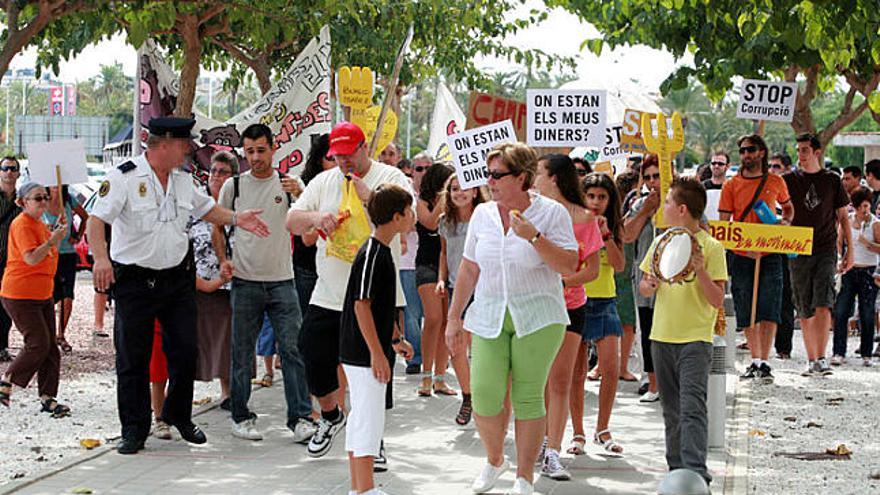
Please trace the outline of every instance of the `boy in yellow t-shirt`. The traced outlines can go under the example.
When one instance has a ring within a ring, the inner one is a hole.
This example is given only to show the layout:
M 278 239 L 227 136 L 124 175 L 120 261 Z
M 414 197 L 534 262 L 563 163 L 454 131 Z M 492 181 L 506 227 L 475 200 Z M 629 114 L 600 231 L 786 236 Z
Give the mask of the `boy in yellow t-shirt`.
M 723 304 L 727 272 L 724 247 L 700 227 L 700 220 L 706 205 L 705 188 L 691 177 L 674 180 L 665 201 L 663 216 L 669 225 L 687 228 L 697 239 L 700 249 L 692 255 L 691 262 L 695 275 L 693 279 L 680 284 L 661 283 L 652 273 L 651 262 L 658 238 L 654 240 L 639 268 L 645 273 L 638 290 L 646 297 L 656 296 L 651 348 L 665 424 L 666 457 L 669 470 L 684 468 L 697 472 L 709 483 L 711 479 L 706 466 L 708 443 L 707 394 L 708 377 L 712 352 L 712 337 L 718 310 Z

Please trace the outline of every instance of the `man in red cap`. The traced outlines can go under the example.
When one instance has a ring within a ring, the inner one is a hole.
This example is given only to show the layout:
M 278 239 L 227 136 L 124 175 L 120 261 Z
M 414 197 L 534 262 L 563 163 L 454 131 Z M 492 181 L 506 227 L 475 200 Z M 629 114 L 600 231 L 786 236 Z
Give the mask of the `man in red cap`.
M 322 411 L 317 431 L 310 441 L 307 452 L 313 457 L 321 457 L 329 451 L 333 438 L 345 425 L 345 415 L 337 406 L 340 324 L 342 309 L 351 263 L 328 255 L 324 238 L 318 238 L 316 264 L 318 279 L 301 330 L 301 351 L 305 361 L 310 392 L 318 398 Z M 358 196 L 365 205 L 376 188 L 383 184 L 392 183 L 412 192 L 410 180 L 397 168 L 372 160 L 368 155 L 368 145 L 364 133 L 357 125 L 342 121 L 331 130 L 329 154 L 335 160 L 337 167 L 322 172 L 312 180 L 288 212 L 287 229 L 298 236 L 315 228 L 329 236 L 336 229 L 343 190 L 350 179 L 354 185 Z M 399 238 L 395 237 L 390 247 L 397 266 L 401 251 Z M 397 308 L 406 305 L 398 277 L 397 284 Z M 381 469 L 384 459 L 381 452 L 376 466 Z

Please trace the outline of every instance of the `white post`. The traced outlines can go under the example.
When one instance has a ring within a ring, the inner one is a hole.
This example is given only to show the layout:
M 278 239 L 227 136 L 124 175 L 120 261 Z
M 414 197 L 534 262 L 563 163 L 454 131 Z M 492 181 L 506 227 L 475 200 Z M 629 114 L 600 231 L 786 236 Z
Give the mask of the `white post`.
M 208 92 L 208 118 L 212 118 L 213 98 L 213 79 L 209 77 L 208 80 L 209 87 Z
M 22 115 L 27 115 L 27 109 L 26 105 L 27 99 L 26 91 L 27 87 L 27 81 L 23 79 L 22 84 Z
M 10 127 L 9 129 L 10 117 L 10 88 L 11 84 L 6 87 L 6 108 L 5 131 L 5 145 L 8 146 L 9 144 L 9 133 Z

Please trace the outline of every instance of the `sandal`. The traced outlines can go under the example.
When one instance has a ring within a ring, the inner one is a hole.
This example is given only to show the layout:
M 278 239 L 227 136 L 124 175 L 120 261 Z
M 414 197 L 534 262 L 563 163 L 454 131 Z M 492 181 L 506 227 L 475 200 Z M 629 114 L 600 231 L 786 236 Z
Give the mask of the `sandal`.
M 459 426 L 463 426 L 467 425 L 470 421 L 472 416 L 473 408 L 470 399 L 462 402 L 461 406 L 455 419 L 455 421 Z
M 417 391 L 419 397 L 430 397 L 432 394 L 432 380 L 430 376 L 422 376 L 421 384 Z
M 631 382 L 637 382 L 639 378 L 631 374 L 627 374 L 629 375 L 620 375 L 619 378 L 620 381 Z
M 621 445 L 614 440 L 611 436 L 610 430 L 607 429 L 596 433 L 595 432 L 593 442 L 597 445 L 603 447 L 607 455 L 615 457 L 620 457 L 623 453 L 623 449 Z M 602 436 L 607 434 L 608 435 L 606 440 L 601 440 Z
M 10 407 L 12 384 L 9 382 L 4 381 L 0 381 L 0 388 L 7 389 L 7 391 L 0 391 L 0 404 L 6 407 Z
M 252 382 L 253 384 L 257 384 L 265 388 L 272 387 L 274 378 L 273 374 L 265 373 L 261 379 L 253 379 Z
M 595 366 L 586 376 L 587 380 L 592 381 L 600 381 L 601 379 L 601 374 L 599 370 L 598 366 Z
M 95 328 L 93 332 L 93 336 L 95 337 L 102 338 L 107 338 L 109 337 L 109 333 L 108 333 L 103 329 L 99 329 Z
M 70 409 L 68 406 L 58 403 L 55 398 L 50 398 L 46 400 L 41 402 L 42 406 L 41 408 L 41 412 L 49 412 L 53 418 L 60 418 L 65 417 L 70 415 Z
M 447 386 L 443 375 L 435 375 L 433 379 L 433 392 L 438 395 L 453 396 L 457 396 L 457 391 Z
M 570 446 L 566 452 L 569 454 L 577 455 L 581 455 L 585 454 L 585 450 L 586 440 L 585 436 L 579 434 L 573 436 Z
M 56 337 L 56 342 L 59 347 L 64 354 L 70 354 L 73 350 L 72 346 L 68 343 L 64 337 Z

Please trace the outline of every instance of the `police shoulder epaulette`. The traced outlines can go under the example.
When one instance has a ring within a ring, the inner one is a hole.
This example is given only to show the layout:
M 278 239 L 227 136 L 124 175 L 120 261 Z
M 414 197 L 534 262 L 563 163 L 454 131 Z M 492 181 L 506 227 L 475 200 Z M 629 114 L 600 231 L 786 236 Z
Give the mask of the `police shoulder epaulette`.
M 135 169 L 136 168 L 136 164 L 131 161 L 128 161 L 116 167 L 123 173 L 127 173 Z

